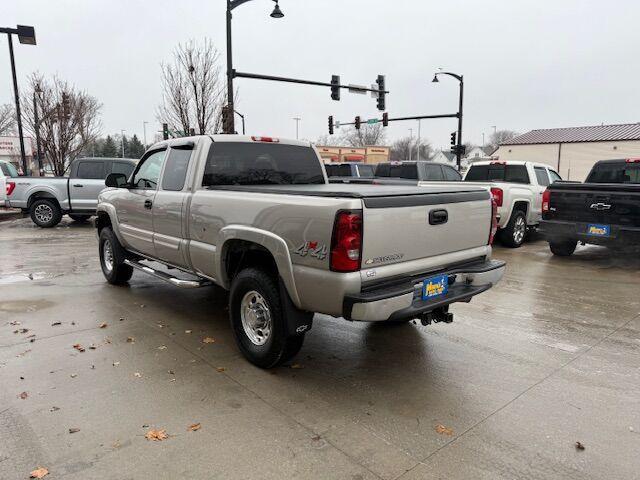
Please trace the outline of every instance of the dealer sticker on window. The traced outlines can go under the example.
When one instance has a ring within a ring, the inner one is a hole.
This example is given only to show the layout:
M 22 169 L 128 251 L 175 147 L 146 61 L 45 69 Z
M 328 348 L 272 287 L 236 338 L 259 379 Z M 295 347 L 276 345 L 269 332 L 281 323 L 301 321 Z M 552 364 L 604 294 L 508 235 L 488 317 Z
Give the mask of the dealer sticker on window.
M 445 295 L 448 291 L 448 275 L 441 275 L 439 276 L 432 277 L 423 281 L 423 287 L 422 296 L 423 300 L 428 300 Z
M 592 224 L 587 225 L 587 234 L 593 236 L 607 237 L 610 236 L 610 225 Z

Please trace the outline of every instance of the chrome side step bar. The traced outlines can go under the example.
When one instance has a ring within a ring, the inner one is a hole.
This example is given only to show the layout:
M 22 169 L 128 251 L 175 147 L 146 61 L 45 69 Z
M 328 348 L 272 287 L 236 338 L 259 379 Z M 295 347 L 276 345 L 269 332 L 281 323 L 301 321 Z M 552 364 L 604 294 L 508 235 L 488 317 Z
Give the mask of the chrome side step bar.
M 129 259 L 125 259 L 125 264 L 150 275 L 167 282 L 179 288 L 188 289 L 197 288 L 210 285 L 213 283 L 207 280 L 183 280 L 161 271 L 156 270 L 148 266 L 134 260 Z

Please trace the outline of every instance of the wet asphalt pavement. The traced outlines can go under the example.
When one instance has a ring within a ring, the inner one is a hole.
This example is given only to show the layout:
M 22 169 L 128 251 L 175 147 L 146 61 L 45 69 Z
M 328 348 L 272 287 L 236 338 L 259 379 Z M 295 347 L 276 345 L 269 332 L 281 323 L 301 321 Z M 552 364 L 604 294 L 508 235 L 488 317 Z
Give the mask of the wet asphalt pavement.
M 494 256 L 508 261 L 508 272 L 500 285 L 469 303 L 454 305 L 455 321 L 450 325 L 371 325 L 318 316 L 300 354 L 291 364 L 268 372 L 255 368 L 238 354 L 228 325 L 225 294 L 216 288 L 182 291 L 137 272 L 127 288 L 106 285 L 99 268 L 94 230 L 88 225 L 75 225 L 65 218 L 59 228 L 39 230 L 26 218 L 0 223 L 0 480 L 26 479 L 37 466 L 49 469 L 48 479 L 287 479 L 640 479 L 640 256 L 581 246 L 572 258 L 552 258 L 545 243 L 537 239 L 514 251 L 496 246 Z M 169 437 L 161 442 L 144 438 L 151 429 L 165 430 Z

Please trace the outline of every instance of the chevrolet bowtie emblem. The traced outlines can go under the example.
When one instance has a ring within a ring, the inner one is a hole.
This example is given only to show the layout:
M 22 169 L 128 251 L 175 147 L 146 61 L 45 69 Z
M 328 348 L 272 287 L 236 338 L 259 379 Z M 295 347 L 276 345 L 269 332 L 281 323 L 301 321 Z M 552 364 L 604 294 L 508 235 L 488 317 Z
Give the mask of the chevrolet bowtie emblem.
M 607 210 L 611 209 L 612 205 L 603 203 L 594 203 L 589 207 L 592 209 L 600 211 Z

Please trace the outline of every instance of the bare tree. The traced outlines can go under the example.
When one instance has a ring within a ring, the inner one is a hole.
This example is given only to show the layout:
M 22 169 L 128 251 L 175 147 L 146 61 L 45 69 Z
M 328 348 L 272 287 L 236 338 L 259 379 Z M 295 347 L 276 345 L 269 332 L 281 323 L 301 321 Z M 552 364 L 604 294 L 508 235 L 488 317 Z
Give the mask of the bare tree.
M 10 104 L 4 104 L 0 106 L 0 135 L 7 135 L 15 133 L 16 120 L 14 107 Z
M 381 123 L 371 125 L 369 124 L 363 124 L 359 130 L 352 126 L 344 133 L 339 136 L 339 141 L 342 145 L 354 147 L 362 147 L 376 145 L 382 145 L 385 141 L 386 133 Z
M 28 78 L 28 87 L 22 95 L 22 112 L 26 130 L 30 135 L 35 136 L 36 127 L 33 106 L 33 97 L 35 91 L 39 120 L 39 130 L 45 162 L 49 164 L 56 175 L 63 175 L 68 161 L 73 159 L 89 144 L 96 140 L 100 132 L 101 125 L 99 115 L 102 106 L 95 97 L 78 90 L 67 82 L 55 76 L 50 81 L 45 79 L 42 75 L 34 73 Z
M 205 39 L 201 44 L 191 41 L 184 44 L 179 44 L 174 52 L 172 64 L 161 64 L 162 72 L 162 80 L 163 100 L 158 110 L 157 117 L 160 123 L 168 123 L 170 130 L 182 132 L 187 136 L 192 128 L 199 134 L 220 132 L 222 128 L 222 108 L 225 104 L 226 94 L 226 86 L 221 76 L 220 55 L 210 39 Z
M 420 150 L 419 160 L 429 160 L 433 155 L 433 149 L 430 143 L 422 138 L 418 144 L 418 139 L 407 136 L 397 140 L 392 144 L 390 154 L 390 160 L 395 161 L 402 161 L 411 159 L 416 161 L 418 158 L 418 147 Z
M 312 142 L 316 145 L 327 146 L 341 146 L 341 141 L 339 136 L 325 134 L 318 137 L 316 141 Z
M 519 134 L 515 131 L 507 130 L 498 130 L 490 136 L 489 141 L 486 145 L 485 148 L 487 152 L 492 153 L 504 142 L 513 138 Z

